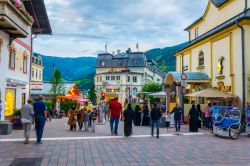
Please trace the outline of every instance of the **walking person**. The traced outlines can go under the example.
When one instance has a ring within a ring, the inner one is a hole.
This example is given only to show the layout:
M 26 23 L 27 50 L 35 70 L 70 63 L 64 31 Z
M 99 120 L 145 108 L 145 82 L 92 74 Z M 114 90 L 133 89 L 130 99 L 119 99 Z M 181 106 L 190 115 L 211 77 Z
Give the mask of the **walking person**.
M 104 121 L 105 123 L 107 119 L 106 116 L 107 118 L 108 106 L 108 102 L 107 104 L 104 100 L 102 107 L 103 112 L 104 116 Z
M 128 104 L 127 109 L 123 112 L 124 122 L 124 135 L 127 137 L 131 135 L 132 133 L 132 125 L 134 117 L 134 111 L 132 109 L 131 104 Z
M 143 126 L 149 126 L 150 125 L 150 121 L 149 110 L 148 105 L 145 104 L 143 110 L 142 127 Z
M 189 112 L 189 117 L 190 121 L 189 128 L 190 132 L 198 132 L 198 119 L 199 115 L 197 109 L 196 109 L 194 104 L 193 103 L 192 107 Z
M 41 140 L 43 135 L 43 132 L 45 124 L 46 119 L 45 116 L 46 105 L 44 101 L 43 103 L 43 96 L 39 96 L 39 100 L 37 101 L 33 104 L 35 116 L 35 124 L 37 139 L 37 144 L 42 144 Z
M 117 97 L 110 103 L 109 107 L 110 115 L 110 122 L 111 134 L 118 135 L 118 129 L 119 121 L 122 110 L 122 106 L 120 102 L 119 102 Z M 115 127 L 114 125 L 115 122 Z
M 89 115 L 91 114 L 92 110 L 92 109 L 91 105 L 87 102 L 85 103 L 85 107 Z M 91 126 L 91 118 L 89 116 L 89 121 L 87 122 L 89 122 L 88 126 Z
M 205 109 L 205 126 L 206 128 L 210 128 L 211 118 L 211 103 L 209 103 L 207 107 Z
M 97 109 L 95 108 L 93 108 L 92 112 L 90 114 L 90 116 L 89 116 L 92 122 L 92 127 L 91 132 L 95 133 L 95 128 L 97 117 Z
M 34 113 L 34 109 L 32 104 L 32 100 L 30 99 L 29 99 L 27 104 L 25 104 L 22 108 L 21 116 L 21 120 L 23 124 L 24 128 L 24 133 L 25 139 L 24 144 L 28 144 L 29 142 L 30 135 L 31 131 L 32 122 L 33 122 Z
M 159 138 L 159 132 L 160 118 L 162 117 L 162 113 L 160 109 L 155 102 L 153 105 L 154 106 L 151 112 L 150 111 L 151 123 L 151 134 L 153 138 L 154 134 L 154 127 L 155 125 L 157 130 L 157 134 L 156 138 Z M 150 109 L 150 101 L 148 104 L 148 105 Z
M 68 110 L 69 115 L 68 124 L 70 127 L 70 131 L 74 131 L 72 130 L 76 131 L 76 126 L 77 116 L 76 107 L 74 106 L 73 105 L 69 111 Z
M 83 120 L 84 122 L 83 113 L 83 108 L 80 108 L 78 112 L 77 113 L 77 120 L 79 128 L 79 130 L 82 130 L 83 126 Z
M 84 127 L 84 131 L 87 132 L 88 130 L 88 128 L 89 116 L 85 107 L 83 110 L 83 115 Z
M 141 109 L 138 103 L 135 108 L 134 119 L 134 125 L 136 126 L 140 126 L 141 124 Z
M 201 113 L 202 113 L 200 104 L 197 104 L 196 108 L 198 112 L 198 123 L 197 121 L 198 125 L 198 128 L 201 128 Z
M 170 114 L 173 114 L 174 112 L 174 121 L 176 132 L 180 132 L 181 122 L 181 116 L 183 111 L 179 104 L 177 103 L 173 110 Z

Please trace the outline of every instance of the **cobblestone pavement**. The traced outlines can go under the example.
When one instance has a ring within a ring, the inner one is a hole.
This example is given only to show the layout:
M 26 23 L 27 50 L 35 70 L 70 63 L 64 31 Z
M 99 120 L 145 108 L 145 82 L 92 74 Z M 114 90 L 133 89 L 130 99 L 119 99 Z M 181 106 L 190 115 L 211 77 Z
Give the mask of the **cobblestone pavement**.
M 101 136 L 110 136 L 110 131 L 109 122 L 107 121 L 105 125 L 96 125 L 96 132 L 94 133 L 86 132 L 77 130 L 76 132 L 69 132 L 69 127 L 67 124 L 67 118 L 62 118 L 64 119 L 54 119 L 53 118 L 51 122 L 46 122 L 46 123 L 44 131 L 44 137 L 50 137 L 48 138 L 55 137 L 73 137 L 71 136 L 78 137 L 82 137 Z M 133 134 L 137 135 L 141 135 L 150 134 L 150 130 L 151 131 L 149 127 L 139 126 L 141 127 L 133 127 Z M 0 135 L 0 139 L 7 138 L 22 138 L 24 134 L 22 130 L 14 130 L 11 135 L 4 136 Z M 123 124 L 122 121 L 119 125 L 118 134 L 120 135 L 124 135 L 123 130 Z M 162 129 L 161 128 L 161 133 L 172 133 L 174 132 L 174 128 L 172 128 L 167 132 L 166 128 Z M 182 132 L 188 132 L 188 131 L 187 127 L 183 127 L 185 128 L 182 128 Z M 31 134 L 31 137 L 35 138 L 35 130 L 33 130 Z
M 148 134 L 149 129 L 144 127 L 138 127 L 134 128 L 134 133 L 137 137 L 124 138 L 122 137 L 107 137 L 109 134 L 109 129 L 108 125 L 98 126 L 96 133 L 90 135 L 95 137 L 102 136 L 104 137 L 101 139 L 93 139 L 89 137 L 86 139 L 82 139 L 83 135 L 88 135 L 88 133 L 76 132 L 71 132 L 67 131 L 66 126 L 63 130 L 55 131 L 54 128 L 63 124 L 66 120 L 59 120 L 47 124 L 46 128 L 45 137 L 59 137 L 66 136 L 77 137 L 72 140 L 56 140 L 43 141 L 43 144 L 37 146 L 33 141 L 28 145 L 24 145 L 20 141 L 0 142 L 0 166 L 7 166 L 16 158 L 42 158 L 42 166 L 55 166 L 53 165 L 66 166 L 85 165 L 89 166 L 93 165 L 97 166 L 106 165 L 112 165 L 116 166 L 123 165 L 138 165 L 142 166 L 147 165 L 152 165 L 156 166 L 161 165 L 190 165 L 205 166 L 209 165 L 224 166 L 250 166 L 250 138 L 242 135 L 238 140 L 233 140 L 216 137 L 206 132 L 203 134 L 192 134 L 188 135 L 186 127 L 183 131 L 181 135 L 173 135 L 173 127 L 168 135 L 161 136 L 160 139 L 140 135 L 143 134 Z M 22 131 L 14 131 L 9 137 L 0 136 L 0 140 L 11 138 L 22 138 Z M 166 134 L 166 130 L 162 128 L 161 133 Z M 120 131 L 123 130 L 121 126 Z

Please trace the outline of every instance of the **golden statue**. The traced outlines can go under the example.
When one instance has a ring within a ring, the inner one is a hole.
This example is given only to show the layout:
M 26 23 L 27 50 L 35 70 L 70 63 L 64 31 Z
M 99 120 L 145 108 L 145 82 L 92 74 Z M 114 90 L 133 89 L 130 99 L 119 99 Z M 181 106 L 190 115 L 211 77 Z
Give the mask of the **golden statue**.
M 223 67 L 223 63 L 224 57 L 223 56 L 217 60 L 217 73 L 221 75 L 222 75 L 224 66 Z

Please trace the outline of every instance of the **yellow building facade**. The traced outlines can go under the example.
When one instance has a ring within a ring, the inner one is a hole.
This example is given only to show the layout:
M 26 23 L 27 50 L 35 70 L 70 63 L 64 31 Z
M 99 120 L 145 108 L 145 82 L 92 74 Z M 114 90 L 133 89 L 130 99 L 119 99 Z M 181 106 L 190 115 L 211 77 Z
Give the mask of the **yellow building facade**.
M 188 83 L 188 94 L 207 87 L 213 87 L 225 92 L 227 92 L 238 96 L 240 104 L 241 105 L 247 102 L 245 101 L 250 101 L 250 47 L 248 46 L 250 42 L 250 0 L 209 0 L 207 8 L 203 16 L 196 21 L 187 28 L 189 35 L 189 44 L 176 54 L 176 68 L 177 72 L 181 72 L 184 67 L 188 73 L 204 73 L 209 77 L 209 81 L 202 82 L 196 81 L 196 83 Z M 169 84 L 169 78 L 166 78 L 165 84 Z

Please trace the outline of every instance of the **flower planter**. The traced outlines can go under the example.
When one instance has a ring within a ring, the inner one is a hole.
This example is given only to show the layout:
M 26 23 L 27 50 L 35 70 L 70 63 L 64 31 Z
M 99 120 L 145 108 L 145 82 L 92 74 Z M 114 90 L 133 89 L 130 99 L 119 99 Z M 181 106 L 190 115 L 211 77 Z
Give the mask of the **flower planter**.
M 5 31 L 14 36 L 21 37 L 27 37 L 29 34 L 31 30 L 31 28 L 32 22 L 28 20 L 28 19 L 23 12 L 22 14 L 21 11 L 9 0 L 0 0 L 0 24 L 1 30 Z
M 11 118 L 12 125 L 12 129 L 15 130 L 22 130 L 23 129 L 23 125 L 21 121 L 21 118 L 17 117 L 16 117 L 12 119 Z
M 12 126 L 11 122 L 9 121 L 0 121 L 0 135 L 7 135 L 11 134 Z

